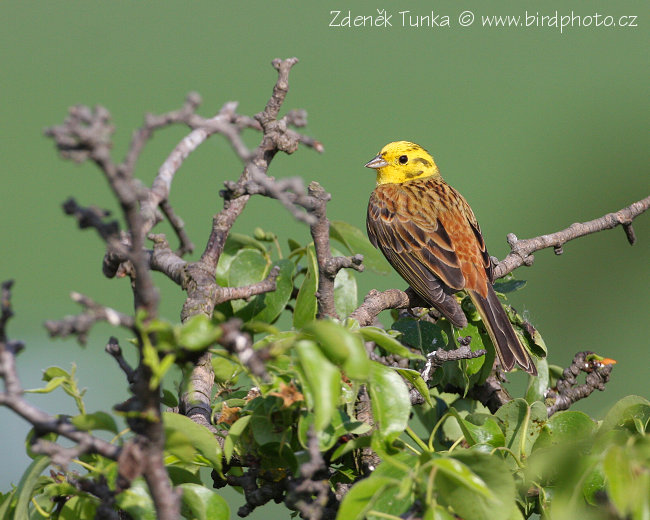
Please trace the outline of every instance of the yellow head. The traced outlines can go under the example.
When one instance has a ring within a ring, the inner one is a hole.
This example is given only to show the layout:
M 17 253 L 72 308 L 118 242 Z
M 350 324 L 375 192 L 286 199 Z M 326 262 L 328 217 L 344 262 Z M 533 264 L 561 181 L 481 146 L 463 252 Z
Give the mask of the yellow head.
M 377 185 L 389 183 L 398 183 L 431 176 L 440 176 L 439 171 L 432 156 L 422 147 L 414 143 L 406 141 L 398 141 L 387 144 L 375 158 L 368 162 L 365 166 L 376 170 L 377 176 Z

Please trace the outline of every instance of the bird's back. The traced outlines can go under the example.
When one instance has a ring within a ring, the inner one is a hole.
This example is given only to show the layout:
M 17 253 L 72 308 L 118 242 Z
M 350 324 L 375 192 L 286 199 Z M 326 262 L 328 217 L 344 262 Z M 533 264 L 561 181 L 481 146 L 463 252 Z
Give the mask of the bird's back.
M 401 183 L 388 183 L 377 186 L 370 198 L 367 223 L 368 233 L 373 243 L 382 250 L 389 261 L 404 278 L 408 273 L 402 272 L 409 268 L 405 255 L 410 257 L 428 271 L 440 279 L 452 290 L 471 289 L 485 296 L 487 284 L 491 281 L 492 265 L 473 212 L 463 197 L 438 175 Z

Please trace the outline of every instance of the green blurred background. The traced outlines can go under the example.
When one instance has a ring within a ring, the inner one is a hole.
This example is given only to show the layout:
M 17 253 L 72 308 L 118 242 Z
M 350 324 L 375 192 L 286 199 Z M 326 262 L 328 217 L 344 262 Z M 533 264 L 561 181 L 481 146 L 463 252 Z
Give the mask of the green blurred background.
M 103 178 L 91 164 L 76 165 L 60 160 L 41 129 L 61 122 L 71 104 L 101 104 L 111 111 L 116 128 L 114 158 L 121 161 L 132 133 L 147 112 L 158 113 L 178 108 L 189 91 L 203 95 L 202 115 L 211 116 L 228 100 L 239 100 L 239 112 L 252 115 L 263 108 L 277 75 L 270 65 L 272 58 L 298 56 L 284 110 L 304 107 L 310 116 L 306 132 L 324 142 L 324 155 L 302 148 L 293 156 L 278 155 L 269 172 L 276 177 L 297 176 L 320 182 L 333 196 L 328 216 L 364 228 L 366 201 L 375 179 L 363 165 L 387 142 L 404 138 L 420 143 L 433 153 L 444 177 L 465 195 L 480 220 L 491 254 L 501 258 L 509 251 L 504 237 L 511 231 L 523 238 L 551 232 L 614 211 L 648 195 L 649 38 L 647 1 L 591 2 L 478 1 L 392 2 L 296 2 L 270 0 L 239 2 L 2 2 L 0 9 L 0 135 L 2 162 L 0 277 L 16 279 L 10 336 L 28 344 L 18 361 L 24 387 L 38 387 L 43 368 L 55 363 L 67 369 L 75 362 L 90 412 L 127 398 L 123 375 L 102 349 L 112 329 L 97 326 L 84 350 L 71 341 L 48 341 L 41 322 L 78 311 L 67 295 L 72 289 L 128 313 L 132 305 L 126 280 L 106 280 L 101 276 L 102 244 L 94 232 L 81 232 L 59 206 L 70 195 L 81 204 L 117 209 Z M 638 244 L 630 248 L 620 228 L 568 243 L 561 258 L 548 251 L 538 253 L 534 267 L 516 271 L 529 285 L 510 299 L 543 333 L 552 363 L 566 365 L 576 351 L 589 349 L 619 360 L 605 393 L 597 393 L 576 407 L 598 417 L 619 398 L 632 393 L 649 397 L 648 378 L 650 214 L 635 221 Z M 221 137 L 212 138 L 187 160 L 174 181 L 171 199 L 199 250 L 204 246 L 213 215 L 222 205 L 218 192 L 224 180 L 237 178 L 242 167 Z M 556 8 L 562 14 L 637 15 L 637 28 L 486 28 L 480 27 L 480 15 L 554 14 Z M 255 198 L 234 229 L 248 234 L 257 226 L 306 242 L 309 230 L 293 221 L 277 202 Z M 16 482 L 28 462 L 22 443 L 28 426 L 3 409 L 0 413 L 2 428 L 0 490 Z M 137 173 L 148 185 L 173 146 L 188 132 L 181 127 L 157 133 L 138 163 Z M 373 16 L 382 8 L 393 14 L 393 28 L 329 27 L 331 9 Z M 451 27 L 401 27 L 401 10 L 450 16 Z M 163 315 L 177 320 L 184 293 L 159 276 Z M 395 273 L 385 278 L 368 271 L 359 276 L 360 292 L 405 286 Z M 52 395 L 29 398 L 51 412 L 75 413 L 71 400 Z M 459 27 L 457 17 L 463 10 L 473 10 L 477 20 L 470 28 Z M 250 131 L 244 138 L 254 147 L 259 136 Z

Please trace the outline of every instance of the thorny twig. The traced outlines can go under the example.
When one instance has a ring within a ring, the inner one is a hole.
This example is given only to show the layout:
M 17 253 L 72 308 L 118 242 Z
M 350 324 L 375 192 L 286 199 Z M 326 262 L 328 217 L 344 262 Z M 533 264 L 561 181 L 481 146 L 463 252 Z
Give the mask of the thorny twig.
M 522 265 L 531 266 L 534 260 L 532 253 L 548 247 L 553 247 L 557 255 L 563 254 L 563 245 L 567 242 L 586 235 L 613 228 L 619 225 L 623 226 L 629 244 L 633 246 L 636 240 L 632 225 L 632 221 L 638 216 L 650 208 L 650 195 L 614 213 L 610 213 L 596 219 L 582 223 L 575 223 L 563 230 L 550 234 L 528 239 L 520 240 L 512 233 L 508 235 L 507 239 L 511 249 L 511 253 L 494 267 L 494 278 L 499 279 Z
M 593 352 L 585 351 L 576 353 L 570 366 L 564 369 L 562 378 L 558 380 L 555 388 L 549 390 L 546 396 L 548 404 L 547 409 L 549 417 L 559 411 L 568 409 L 574 403 L 589 396 L 595 390 L 603 391 L 613 368 L 613 363 L 604 364 L 594 357 L 590 358 Z M 584 384 L 577 384 L 577 378 L 581 371 L 587 374 Z

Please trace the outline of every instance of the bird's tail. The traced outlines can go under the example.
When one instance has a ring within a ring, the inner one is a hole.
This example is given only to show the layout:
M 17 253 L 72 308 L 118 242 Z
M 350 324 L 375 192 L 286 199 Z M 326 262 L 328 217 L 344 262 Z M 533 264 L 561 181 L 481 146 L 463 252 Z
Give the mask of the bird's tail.
M 487 298 L 483 298 L 479 293 L 469 290 L 468 292 L 484 323 L 503 368 L 507 371 L 512 370 L 515 364 L 519 365 L 523 370 L 532 375 L 537 375 L 536 367 L 531 356 L 520 342 L 509 320 L 507 315 L 491 285 L 487 285 Z

